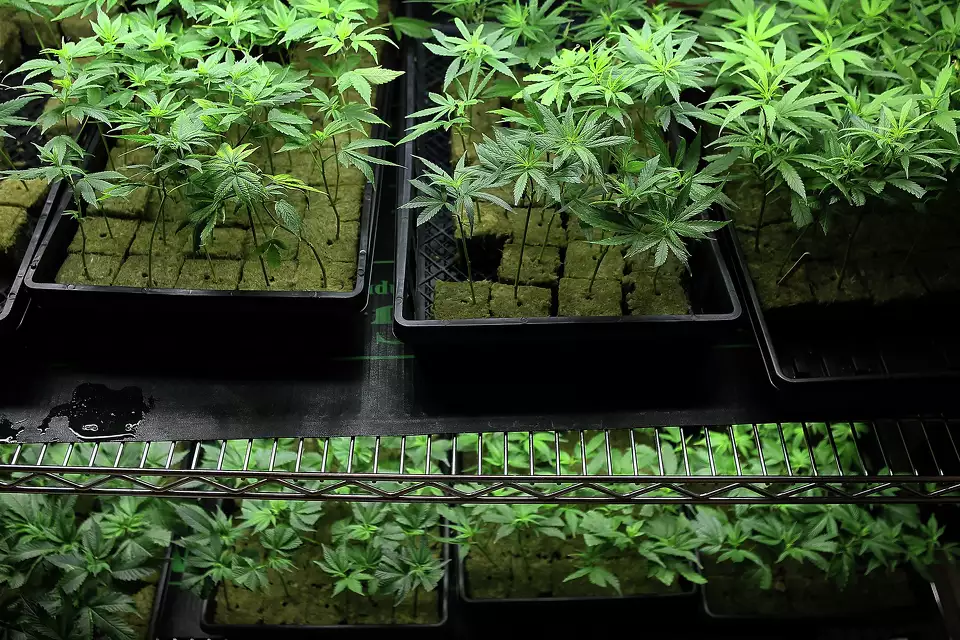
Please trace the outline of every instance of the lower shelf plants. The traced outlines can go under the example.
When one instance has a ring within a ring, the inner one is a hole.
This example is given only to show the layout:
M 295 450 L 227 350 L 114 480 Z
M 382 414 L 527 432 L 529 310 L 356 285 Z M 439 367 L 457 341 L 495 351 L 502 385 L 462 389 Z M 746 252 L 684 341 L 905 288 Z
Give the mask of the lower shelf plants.
M 400 505 L 361 504 L 324 506 L 320 503 L 244 500 L 241 513 L 235 519 L 218 510 L 211 514 L 193 505 L 178 505 L 177 511 L 193 531 L 181 541 L 186 564 L 181 585 L 209 599 L 203 624 L 213 631 L 254 625 L 316 627 L 374 624 L 387 625 L 406 624 L 429 625 L 441 622 L 443 594 L 437 589 L 446 571 L 438 537 L 439 515 L 434 507 L 420 504 Z
M 7 494 L 0 499 L 0 636 L 11 638 L 46 639 L 60 638 L 130 640 L 147 640 L 147 630 L 157 592 L 156 585 L 174 524 L 169 507 L 163 501 L 125 497 L 97 502 L 71 497 Z

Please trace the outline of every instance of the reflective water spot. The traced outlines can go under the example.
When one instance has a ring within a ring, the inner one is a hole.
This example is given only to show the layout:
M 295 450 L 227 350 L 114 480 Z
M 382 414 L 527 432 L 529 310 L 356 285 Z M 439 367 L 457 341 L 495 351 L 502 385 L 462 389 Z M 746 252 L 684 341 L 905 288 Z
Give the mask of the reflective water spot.
M 5 416 L 0 415 L 0 443 L 11 443 L 15 442 L 19 434 L 22 431 L 23 427 L 18 427 Z
M 152 410 L 154 404 L 153 397 L 145 402 L 141 388 L 135 387 L 126 387 L 119 390 L 113 390 L 102 384 L 83 383 L 74 390 L 70 402 L 54 407 L 41 423 L 40 430 L 44 432 L 49 428 L 52 418 L 67 418 L 67 426 L 78 437 L 84 440 L 108 440 L 132 437 L 144 419 L 144 414 Z

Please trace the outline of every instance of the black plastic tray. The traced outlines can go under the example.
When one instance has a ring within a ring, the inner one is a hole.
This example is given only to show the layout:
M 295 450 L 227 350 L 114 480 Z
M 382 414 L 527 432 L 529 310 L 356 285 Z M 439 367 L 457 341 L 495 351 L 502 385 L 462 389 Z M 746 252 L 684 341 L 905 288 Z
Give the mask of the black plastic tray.
M 960 380 L 960 335 L 956 330 L 956 320 L 960 307 L 960 295 L 953 303 L 942 297 L 928 303 L 902 303 L 877 307 L 863 303 L 837 303 L 830 305 L 807 305 L 801 308 L 765 313 L 754 285 L 735 229 L 731 223 L 724 239 L 729 254 L 735 256 L 738 283 L 772 384 L 780 390 L 798 392 L 850 391 L 855 387 L 870 389 L 895 385 L 904 390 L 917 389 L 931 382 L 948 383 Z
M 741 308 L 731 276 L 716 241 L 697 243 L 692 250 L 691 267 L 695 274 L 689 290 L 695 313 L 681 316 L 499 318 L 441 321 L 432 319 L 433 289 L 437 279 L 465 281 L 466 277 L 457 265 L 458 250 L 449 216 L 439 216 L 417 228 L 415 212 L 398 208 L 412 198 L 409 179 L 419 174 L 421 164 L 414 156 L 426 158 L 444 168 L 450 169 L 450 137 L 447 132 L 437 131 L 425 135 L 402 149 L 401 158 L 405 173 L 398 188 L 398 207 L 396 269 L 395 333 L 403 340 L 424 347 L 432 346 L 501 343 L 505 341 L 535 342 L 596 341 L 653 341 L 680 338 L 690 341 L 720 342 L 731 335 L 739 323 Z M 418 40 L 406 49 L 406 113 L 423 108 L 426 93 L 442 80 L 445 60 L 432 54 Z
M 6 279 L 8 274 L 0 274 L 0 286 L 5 284 L 5 280 L 9 282 L 5 299 L 0 304 L 0 336 L 16 329 L 22 320 L 28 306 L 29 298 L 28 292 L 23 287 L 24 279 L 41 238 L 54 211 L 62 211 L 64 207 L 61 201 L 62 192 L 59 181 L 51 185 L 41 211 L 26 247 L 19 267 L 11 280 Z
M 824 615 L 728 614 L 715 612 L 710 605 L 710 583 L 705 584 L 701 589 L 703 610 L 709 617 L 720 620 L 747 621 L 753 620 L 808 621 L 830 621 L 836 623 L 844 623 L 854 626 L 862 626 L 866 624 L 879 625 L 883 628 L 888 629 L 927 622 L 938 618 L 940 613 L 930 584 L 916 576 L 916 580 L 911 582 L 912 591 L 918 598 L 917 606 L 904 605 L 867 613 Z
M 56 275 L 68 252 L 68 248 L 78 228 L 78 221 L 60 215 L 69 200 L 63 197 L 55 213 L 56 218 L 44 238 L 25 278 L 26 285 L 41 306 L 54 309 L 83 309 L 111 316 L 137 314 L 180 315 L 186 311 L 281 312 L 315 313 L 324 316 L 351 316 L 363 310 L 368 302 L 370 261 L 381 190 L 368 183 L 365 188 L 360 219 L 359 248 L 355 286 L 351 292 L 309 291 L 220 291 L 167 288 L 145 288 L 55 283 Z M 378 87 L 376 104 L 380 113 L 385 116 L 391 104 L 390 93 L 395 82 Z M 102 166 L 105 162 L 105 149 L 95 140 L 93 166 Z M 389 127 L 374 125 L 371 137 L 385 139 Z M 391 66 L 397 57 L 390 47 L 385 47 L 384 66 Z M 374 163 L 373 170 L 377 187 L 382 186 L 382 166 Z M 387 147 L 375 147 L 374 154 L 382 157 Z
M 474 598 L 469 595 L 469 576 L 464 559 L 457 551 L 457 595 L 462 605 L 464 623 L 473 631 L 487 636 L 504 628 L 504 620 L 511 620 L 510 629 L 515 632 L 522 630 L 547 635 L 558 633 L 563 637 L 575 632 L 596 632 L 598 621 L 635 619 L 641 615 L 661 616 L 665 619 L 680 619 L 695 614 L 698 603 L 696 584 L 685 583 L 682 592 L 618 596 L 612 593 L 608 596 L 485 599 Z
M 259 640 L 265 637 L 312 637 L 335 635 L 346 635 L 351 637 L 378 638 L 390 637 L 447 638 L 449 634 L 450 608 L 453 563 L 448 563 L 445 569 L 444 576 L 437 588 L 438 598 L 439 622 L 421 625 L 411 624 L 381 625 L 377 624 L 363 625 L 329 625 L 325 626 L 307 625 L 246 624 L 242 625 L 215 623 L 216 600 L 212 597 L 203 602 L 200 626 L 205 632 L 229 638 L 255 638 Z M 450 554 L 448 545 L 444 545 L 443 557 L 449 560 Z

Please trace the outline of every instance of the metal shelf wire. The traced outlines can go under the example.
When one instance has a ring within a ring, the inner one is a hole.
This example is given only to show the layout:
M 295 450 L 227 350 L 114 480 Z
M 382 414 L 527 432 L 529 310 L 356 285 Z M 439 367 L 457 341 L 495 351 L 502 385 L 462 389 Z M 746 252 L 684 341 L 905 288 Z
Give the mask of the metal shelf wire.
M 600 503 L 709 502 L 782 503 L 960 502 L 960 456 L 953 432 L 958 422 L 944 417 L 895 421 L 814 423 L 810 422 L 560 432 L 552 431 L 389 437 L 304 438 L 199 442 L 119 442 L 0 445 L 0 492 L 62 493 L 154 496 L 166 498 L 262 498 L 267 499 L 467 503 Z

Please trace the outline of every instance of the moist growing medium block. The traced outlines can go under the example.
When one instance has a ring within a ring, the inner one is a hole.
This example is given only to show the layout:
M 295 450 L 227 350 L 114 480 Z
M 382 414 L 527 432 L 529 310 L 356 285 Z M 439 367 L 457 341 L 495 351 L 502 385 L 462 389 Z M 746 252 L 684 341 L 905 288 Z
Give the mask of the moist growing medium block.
M 302 236 L 312 243 L 322 259 L 337 262 L 356 262 L 358 258 L 359 240 L 359 224 L 355 222 L 347 222 L 341 221 L 339 239 L 336 238 L 336 222 L 332 216 L 319 219 L 310 219 L 306 221 Z M 309 246 L 301 247 L 301 253 L 312 255 L 312 251 Z
M 205 259 L 186 259 L 183 264 L 175 287 L 181 289 L 206 290 L 236 290 L 239 281 L 241 270 L 241 260 L 215 260 L 209 261 Z M 211 273 L 210 261 L 212 264 L 213 273 Z
M 615 317 L 622 316 L 622 291 L 620 282 L 611 280 L 595 280 L 591 290 L 589 279 L 562 278 L 560 282 L 558 295 L 559 305 L 558 315 L 570 317 Z
M 463 219 L 463 229 L 468 239 L 472 238 L 493 237 L 501 238 L 510 234 L 510 227 L 506 211 L 498 207 L 481 204 L 480 215 L 474 215 L 472 230 L 465 215 Z M 454 235 L 457 240 L 461 238 L 460 227 L 454 220 Z
M 519 286 L 516 297 L 514 297 L 514 286 L 504 284 L 494 283 L 491 288 L 490 308 L 493 317 L 502 318 L 543 317 L 549 317 L 552 298 L 552 291 L 546 288 L 527 286 Z
M 125 255 L 132 242 L 140 221 L 111 218 L 108 223 L 101 215 L 92 215 L 84 218 L 81 223 L 86 236 L 86 253 L 121 256 Z M 80 253 L 82 248 L 82 231 L 78 228 L 72 242 L 69 246 L 69 253 Z
M 530 221 L 527 231 L 526 241 L 528 246 L 539 246 L 543 244 L 545 237 L 547 246 L 564 247 L 567 243 L 567 236 L 560 215 L 554 215 L 554 209 L 535 208 L 531 210 Z M 526 208 L 518 207 L 511 213 L 506 214 L 513 243 L 519 244 L 523 237 L 526 215 Z
M 356 283 L 357 267 L 355 263 L 330 262 L 324 261 L 322 270 L 312 254 L 308 257 L 302 257 L 297 263 L 295 287 L 299 291 L 333 291 L 348 292 L 353 291 Z M 326 277 L 322 276 L 325 270 Z
M 40 205 L 49 190 L 49 185 L 44 179 L 24 180 L 6 178 L 0 181 L 0 206 L 10 206 L 30 209 Z
M 175 288 L 183 260 L 182 256 L 152 256 L 152 281 L 149 277 L 151 266 L 147 255 L 131 255 L 123 262 L 113 283 L 114 286 L 121 286 L 143 288 Z
M 519 284 L 551 286 L 557 284 L 560 261 L 558 248 L 547 246 L 540 257 L 541 246 L 527 246 L 523 253 L 523 263 L 520 270 Z M 507 243 L 504 247 L 501 263 L 498 272 L 498 277 L 501 282 L 511 284 L 515 282 L 520 254 L 520 245 Z
M 666 316 L 675 315 L 686 315 L 690 313 L 690 304 L 680 277 L 675 271 L 663 269 L 657 277 L 656 287 L 654 287 L 654 272 L 647 270 L 637 270 L 625 278 L 625 283 L 629 283 L 630 287 L 626 297 L 627 306 L 630 315 Z
M 250 290 L 265 291 L 269 290 L 282 291 L 296 290 L 296 263 L 292 260 L 285 260 L 275 267 L 264 261 L 263 265 L 258 258 L 252 258 L 244 261 L 239 286 L 239 290 Z M 269 286 L 265 283 L 263 272 L 266 269 Z
M 837 285 L 839 278 L 841 263 L 836 264 L 821 262 L 812 262 L 807 265 L 806 273 L 810 281 L 816 300 L 821 304 L 829 304 L 835 302 L 865 301 L 870 299 L 870 293 L 866 286 L 862 272 L 856 264 L 848 264 L 841 287 Z
M 178 223 L 170 221 L 154 224 L 154 221 L 143 221 L 138 228 L 128 251 L 129 255 L 146 255 L 151 252 L 151 236 L 153 236 L 153 244 L 152 253 L 155 257 L 161 255 L 175 255 L 181 253 L 180 249 L 185 245 L 185 237 L 189 234 L 185 229 L 177 234 Z
M 220 259 L 242 259 L 244 255 L 248 232 L 244 229 L 224 227 L 216 227 L 213 231 L 207 244 L 198 248 L 194 246 L 193 228 L 185 229 L 182 235 L 186 237 L 182 246 L 183 253 L 196 257 L 206 257 L 208 253 L 211 258 Z M 195 247 L 199 250 L 194 251 Z
M 18 245 L 24 236 L 28 225 L 28 218 L 25 210 L 19 207 L 5 206 L 0 206 L 0 257 L 12 257 L 16 252 Z
M 470 284 L 466 282 L 455 282 L 437 281 L 435 286 L 433 310 L 434 318 L 438 320 L 447 320 L 481 318 L 489 318 L 491 313 L 490 308 L 491 282 L 481 281 L 473 283 L 474 298 L 471 294 Z
M 603 246 L 581 241 L 573 241 L 568 245 L 564 265 L 564 277 L 577 278 L 592 278 L 603 253 Z M 624 260 L 618 247 L 610 247 L 603 258 L 596 276 L 597 279 L 618 280 L 623 279 Z
M 82 254 L 69 254 L 61 266 L 55 280 L 57 284 L 79 284 L 108 286 L 112 284 L 119 270 L 122 260 L 120 256 L 97 254 L 89 254 L 85 257 L 89 274 L 89 279 L 84 271 Z

